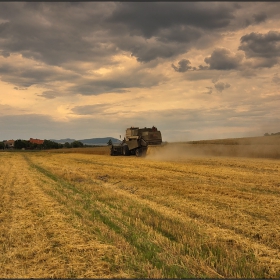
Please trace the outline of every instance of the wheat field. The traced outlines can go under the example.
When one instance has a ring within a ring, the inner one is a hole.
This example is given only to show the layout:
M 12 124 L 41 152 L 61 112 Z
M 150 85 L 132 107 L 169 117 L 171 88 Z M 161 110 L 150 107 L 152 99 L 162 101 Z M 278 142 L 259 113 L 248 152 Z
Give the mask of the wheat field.
M 2 170 L 0 178 L 0 278 L 217 278 L 280 278 L 280 161 L 274 158 L 223 156 L 216 156 L 193 152 L 182 152 L 182 147 L 169 149 L 154 149 L 144 158 L 116 156 L 112 157 L 108 155 L 108 147 L 93 149 L 80 149 L 64 151 L 34 152 L 1 152 L 0 159 Z

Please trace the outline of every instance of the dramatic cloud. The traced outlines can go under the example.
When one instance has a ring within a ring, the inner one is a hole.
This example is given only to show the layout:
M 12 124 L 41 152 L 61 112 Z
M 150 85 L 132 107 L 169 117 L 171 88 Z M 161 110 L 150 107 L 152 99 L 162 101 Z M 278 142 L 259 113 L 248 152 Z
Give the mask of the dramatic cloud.
M 270 68 L 279 63 L 280 51 L 280 32 L 276 31 L 269 31 L 268 33 L 264 34 L 252 32 L 252 33 L 242 36 L 240 40 L 241 43 L 238 50 L 243 50 L 247 59 L 252 59 L 251 66 L 255 68 L 262 67 L 266 67 Z
M 234 11 L 237 7 L 233 4 L 217 3 L 157 3 L 119 3 L 109 19 L 109 21 L 126 27 L 131 32 L 129 33 L 143 36 L 146 38 L 159 35 L 162 29 L 177 26 L 190 26 L 209 29 L 213 29 L 225 27 L 229 25 L 230 21 L 234 19 Z
M 280 39 L 280 3 L 274 2 L 89 2 L 0 2 L 0 109 L 1 136 L 19 138 L 86 138 L 108 136 L 116 137 L 125 130 L 126 126 L 142 126 L 155 125 L 162 130 L 165 140 L 170 141 L 185 136 L 193 139 L 215 137 L 222 135 L 258 135 L 270 123 L 276 128 L 279 123 L 279 79 Z
M 194 68 L 189 65 L 191 64 L 189 60 L 185 59 L 183 59 L 178 62 L 178 67 L 173 64 L 172 63 L 172 68 L 177 72 L 187 72 L 185 71 L 189 70 Z
M 231 51 L 225 48 L 218 48 L 213 51 L 213 52 L 210 57 L 207 57 L 204 59 L 205 63 L 206 63 L 210 65 L 210 69 L 222 70 L 226 70 L 237 69 L 239 66 L 242 59 L 242 55 L 232 53 Z
M 262 22 L 266 21 L 267 17 L 267 15 L 263 12 L 258 13 L 260 14 L 255 14 L 253 15 L 254 21 L 254 22 L 258 24 Z
M 241 46 L 240 44 L 239 49 L 244 51 L 246 56 L 246 58 L 258 57 L 271 58 L 279 57 L 280 55 L 280 32 L 276 31 L 269 31 L 268 33 L 264 34 L 252 32 L 252 33 L 242 36 L 240 40 L 241 42 Z
M 263 12 L 261 12 L 257 14 L 253 14 L 252 18 L 250 19 L 246 19 L 246 26 L 253 25 L 257 25 L 261 23 L 266 21 L 267 17 L 267 15 Z

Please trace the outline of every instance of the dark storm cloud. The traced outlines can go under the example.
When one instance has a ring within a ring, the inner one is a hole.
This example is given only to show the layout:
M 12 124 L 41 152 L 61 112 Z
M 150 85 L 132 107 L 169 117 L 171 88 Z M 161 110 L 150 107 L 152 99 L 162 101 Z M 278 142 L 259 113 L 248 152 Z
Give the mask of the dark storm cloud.
M 239 50 L 243 50 L 247 59 L 251 59 L 248 65 L 252 68 L 256 68 L 265 67 L 270 68 L 279 63 L 280 51 L 280 32 L 276 31 L 269 31 L 268 33 L 264 34 L 252 32 L 241 37 L 240 42 Z
M 131 56 L 137 57 L 137 61 L 142 62 L 148 62 L 153 60 L 157 58 L 169 58 L 177 54 L 182 53 L 186 50 L 182 49 L 183 48 L 174 43 L 165 43 L 157 44 L 150 43 L 152 44 L 146 43 L 145 43 L 138 45 L 134 46 L 127 50 L 131 51 Z M 126 46 L 125 49 L 127 49 Z
M 155 3 L 157 2 L 149 3 L 137 3 L 119 3 L 108 20 L 113 23 L 122 25 L 129 29 L 130 33 L 143 36 L 146 38 L 150 38 L 153 36 L 158 36 L 161 30 L 167 28 L 177 26 L 187 25 L 202 28 L 211 29 L 220 28 L 228 26 L 231 20 L 234 19 L 234 11 L 236 8 L 234 5 L 222 3 L 194 3 L 196 2 L 188 3 Z
M 203 33 L 201 29 L 195 27 L 182 25 L 180 26 L 170 26 L 169 28 L 161 29 L 156 36 L 157 40 L 163 42 L 170 42 L 185 43 L 189 43 L 198 39 L 202 36 L 203 36 Z
M 208 70 L 209 68 L 209 66 L 207 66 L 199 65 L 198 68 L 200 70 Z
M 220 92 L 221 92 L 225 89 L 230 87 L 230 84 L 221 82 L 219 82 L 214 85 L 216 89 Z
M 135 3 L 117 3 L 116 7 L 107 21 L 115 31 L 121 30 L 126 32 L 126 38 L 122 38 L 122 41 L 117 40 L 114 41 L 118 47 L 131 53 L 131 55 L 136 57 L 139 62 L 148 62 L 158 58 L 169 58 L 176 55 L 186 53 L 202 37 L 206 38 L 205 34 L 209 35 L 213 31 L 227 27 L 234 18 L 234 12 L 237 8 L 234 4 L 214 3 Z M 207 40 L 210 41 L 209 37 L 204 43 L 199 46 L 201 49 L 205 45 Z M 139 42 L 138 38 L 144 38 L 143 42 Z
M 43 85 L 49 82 L 56 81 L 73 81 L 81 76 L 80 75 L 73 73 L 69 71 L 65 72 L 58 69 L 53 69 L 55 68 L 45 66 L 45 67 L 31 65 L 27 67 L 21 64 L 17 65 L 6 62 L 0 65 L 0 72 L 1 80 L 16 85 L 17 89 L 23 88 L 27 88 L 33 85 L 38 84 Z
M 230 50 L 223 48 L 216 48 L 213 52 L 210 57 L 206 57 L 204 60 L 206 63 L 210 65 L 210 69 L 222 70 L 226 70 L 237 69 L 240 65 L 242 58 L 241 56 L 237 54 L 233 54 Z
M 97 80 L 93 81 L 84 81 L 84 84 L 81 84 L 73 86 L 69 88 L 69 91 L 77 94 L 88 95 L 97 95 L 99 94 L 112 92 L 121 93 L 127 92 L 129 91 L 125 89 L 130 87 L 129 83 L 121 82 L 123 81 L 113 80 Z
M 1 80 L 11 83 L 19 88 L 27 87 L 37 84 L 49 89 L 46 85 L 50 82 L 63 82 L 70 81 L 75 85 L 68 89 L 70 93 L 78 93 L 87 95 L 108 92 L 126 92 L 129 88 L 136 87 L 142 88 L 157 85 L 160 79 L 154 75 L 150 78 L 148 74 L 142 76 L 137 73 L 122 72 L 117 78 L 103 77 L 97 82 L 98 77 L 94 76 L 92 81 L 87 80 L 86 75 L 88 70 L 95 71 L 102 67 L 123 63 L 111 58 L 120 55 L 130 55 L 136 58 L 138 62 L 144 62 L 139 67 L 154 67 L 158 64 L 169 59 L 175 61 L 177 55 L 186 53 L 192 48 L 205 49 L 212 45 L 216 38 L 221 38 L 221 32 L 227 31 L 236 26 L 237 14 L 245 4 L 216 2 L 188 2 L 182 3 L 150 2 L 137 3 L 113 2 L 56 2 L 52 3 L 42 2 L 25 2 L 12 3 L 2 2 L 0 6 L 0 59 L 7 61 L 17 55 L 42 64 L 42 68 L 30 66 L 25 69 L 21 66 L 15 66 L 8 63 L 0 65 Z M 242 58 L 225 49 L 217 49 L 204 61 L 209 65 L 197 67 L 201 70 L 212 69 L 221 70 L 238 69 Z M 262 23 L 270 14 L 255 9 L 250 18 L 256 23 Z M 196 70 L 186 61 L 180 60 L 177 65 L 171 65 L 176 72 L 184 72 L 191 69 Z M 51 88 L 54 93 L 43 93 L 39 96 L 46 98 L 53 98 L 58 89 Z M 84 64 L 91 64 L 88 69 Z M 242 48 L 245 53 L 249 51 Z
M 260 14 L 255 14 L 253 15 L 254 21 L 254 22 L 258 24 L 262 22 L 266 21 L 267 17 L 267 15 L 263 12 L 258 13 Z
M 122 76 L 118 76 L 110 79 L 103 78 L 97 79 L 92 79 L 80 78 L 74 86 L 70 86 L 67 90 L 71 93 L 85 95 L 96 95 L 104 93 L 124 93 L 129 92 L 131 88 L 147 88 L 158 85 L 163 79 L 163 75 L 156 73 L 152 73 L 148 71 L 136 69 L 129 72 L 128 77 L 126 75 Z
M 185 59 L 183 59 L 178 62 L 178 67 L 173 64 L 172 63 L 172 68 L 177 72 L 185 72 L 191 69 L 193 69 L 193 67 L 189 65 L 191 64 L 189 60 Z
M 252 33 L 242 36 L 240 40 L 241 44 L 239 47 L 239 49 L 244 51 L 245 53 L 246 58 L 252 58 L 256 57 L 269 58 L 279 57 L 280 55 L 280 32 L 276 31 L 269 31 L 268 33 L 264 34 L 252 32 Z
M 246 19 L 246 23 L 245 25 L 247 26 L 252 25 L 256 25 L 266 21 L 267 17 L 266 13 L 262 12 L 261 12 L 257 14 L 253 14 L 252 19 Z
M 102 31 L 102 15 L 106 18 L 106 9 L 99 10 L 103 7 L 103 3 L 83 3 L 75 5 L 68 3 L 17 3 L 18 5 L 14 3 L 1 3 L 1 6 L 0 17 L 9 20 L 1 24 L 0 33 L 1 38 L 5 39 L 1 44 L 1 48 L 5 51 L 21 53 L 25 57 L 54 65 L 60 65 L 66 62 L 75 61 L 103 60 L 104 64 L 106 61 L 106 54 L 116 52 L 116 46 L 110 45 L 104 45 L 108 40 Z M 110 7 L 111 3 L 106 6 Z

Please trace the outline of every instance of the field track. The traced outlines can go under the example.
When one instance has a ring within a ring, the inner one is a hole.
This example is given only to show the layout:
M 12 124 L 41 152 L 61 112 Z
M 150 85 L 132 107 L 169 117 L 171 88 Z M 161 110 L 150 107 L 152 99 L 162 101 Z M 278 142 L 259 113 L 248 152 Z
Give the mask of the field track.
M 98 154 L 39 152 L 13 152 L 0 153 L 1 170 L 0 178 L 0 278 L 34 277 L 57 278 L 112 278 L 116 277 L 127 278 L 188 278 L 192 277 L 231 278 L 261 278 L 265 277 L 280 278 L 280 161 L 276 159 L 197 156 L 176 157 L 163 156 L 153 153 L 144 158 L 128 157 L 110 157 L 100 148 Z

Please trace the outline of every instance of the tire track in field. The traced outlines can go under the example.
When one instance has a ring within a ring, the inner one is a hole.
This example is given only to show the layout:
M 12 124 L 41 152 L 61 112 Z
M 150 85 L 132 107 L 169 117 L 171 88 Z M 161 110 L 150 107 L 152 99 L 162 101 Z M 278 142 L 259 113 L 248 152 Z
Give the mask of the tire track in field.
M 169 203 L 169 207 L 162 201 L 152 197 L 145 199 L 143 195 L 141 198 L 137 190 L 137 194 L 130 194 L 134 191 L 131 187 L 124 190 L 124 187 L 108 183 L 107 189 L 113 188 L 117 194 L 120 194 L 127 198 L 126 200 L 132 202 L 138 200 L 139 204 L 150 208 L 157 212 L 162 207 L 161 213 L 164 214 L 168 209 L 166 216 L 170 216 L 175 215 L 174 218 L 178 218 L 178 214 L 188 221 L 195 222 L 201 226 L 201 228 L 206 228 L 209 234 L 209 235 L 224 239 L 224 242 L 231 242 L 240 244 L 245 248 L 253 248 L 258 258 L 264 262 L 269 267 L 270 271 L 267 275 L 275 275 L 279 269 L 279 251 L 258 242 L 247 237 L 241 232 L 235 232 L 235 230 L 223 228 L 224 224 L 219 227 L 215 221 L 209 221 L 204 214 L 208 214 L 199 212 L 199 215 L 193 216 L 197 212 L 192 213 L 188 213 L 187 208 L 177 208 L 176 203 L 180 204 L 183 201 L 178 198 Z M 87 177 L 88 179 L 81 179 L 85 182 L 92 177 L 97 172 L 93 173 L 89 169 L 95 169 L 94 164 L 90 161 L 86 161 L 94 165 L 89 168 L 85 168 L 86 172 L 82 171 L 85 166 L 81 166 L 81 170 L 76 165 L 74 169 L 70 163 L 65 161 L 65 166 L 63 169 L 68 168 L 72 173 L 70 176 L 66 175 L 65 178 L 69 179 L 77 177 L 82 178 L 81 173 Z M 48 163 L 47 165 L 43 164 L 43 166 L 49 166 L 47 167 L 60 176 L 63 176 L 62 169 L 57 173 L 57 169 L 52 167 L 52 165 L 55 161 L 57 168 L 62 160 L 60 159 L 53 158 L 54 161 Z M 123 183 L 128 187 L 129 174 L 125 174 L 124 178 L 119 179 L 123 179 Z M 113 166 L 110 175 L 118 171 L 115 166 Z M 108 165 L 103 163 L 102 159 L 100 158 L 99 166 Z M 105 183 L 101 180 L 98 181 L 103 184 L 99 187 L 104 187 L 107 183 Z M 108 171 L 101 169 L 102 174 L 107 173 Z M 105 163 L 108 158 L 104 158 Z M 143 165 L 141 161 L 137 161 Z M 92 182 L 96 183 L 96 179 Z M 70 160 L 73 158 L 71 155 Z M 144 172 L 145 168 L 141 171 Z M 74 160 L 77 162 L 80 160 Z M 85 160 L 81 160 L 82 163 Z M 97 167 L 96 170 L 100 170 Z M 170 206 L 172 204 L 175 206 Z M 139 165 L 138 168 L 140 170 Z
M 141 198 L 135 194 L 131 193 L 132 192 L 120 189 L 115 185 L 107 182 L 103 182 L 103 186 L 115 192 L 124 196 L 129 200 L 134 201 L 164 215 L 175 220 L 178 220 L 186 224 L 191 223 L 196 223 L 199 227 L 204 228 L 209 235 L 224 240 L 225 243 L 229 242 L 230 243 L 234 242 L 240 244 L 244 248 L 248 249 L 253 248 L 254 251 L 258 259 L 263 263 L 267 265 L 270 270 L 269 275 L 279 275 L 280 269 L 280 251 L 264 244 L 254 241 L 254 240 L 236 232 L 235 230 L 228 229 L 221 226 L 217 226 L 214 222 L 208 221 L 205 224 L 205 217 L 196 217 L 195 220 L 192 216 L 188 216 L 188 213 L 172 208 L 148 199 Z M 213 271 L 209 266 L 209 272 L 213 273 Z
M 43 183 L 40 176 L 36 171 L 29 169 L 24 159 L 18 154 L 14 154 L 4 163 L 8 166 L 12 166 L 14 168 L 5 170 L 6 180 L 4 186 L 5 193 L 4 200 L 5 203 L 1 213 L 9 218 L 1 220 L 1 252 L 0 277 L 3 278 L 62 278 L 81 277 L 98 278 L 119 277 L 126 274 L 114 273 L 110 271 L 110 264 L 103 260 L 105 254 L 111 254 L 113 247 L 101 243 L 94 239 L 94 236 L 88 236 L 84 233 L 74 228 L 66 221 L 66 217 L 62 214 L 61 207 L 41 190 Z
M 156 202 L 149 200 L 141 198 L 136 195 L 131 196 L 131 194 L 126 190 L 121 190 L 115 185 L 109 183 L 105 183 L 102 179 L 98 181 L 102 184 L 99 188 L 107 188 L 109 191 L 106 193 L 111 193 L 111 187 L 115 190 L 117 194 L 119 194 L 124 197 L 126 197 L 125 201 L 131 201 L 133 204 L 141 206 L 141 208 L 149 208 L 155 211 L 155 213 L 161 213 L 163 217 L 167 217 L 171 216 L 170 213 L 174 213 L 174 209 L 170 210 L 172 209 L 163 206 L 162 211 L 157 210 L 163 205 Z M 212 277 L 222 277 L 217 271 L 214 272 L 213 268 L 209 267 L 207 269 L 205 264 L 203 264 L 203 271 L 207 273 L 208 275 L 212 275 Z M 86 181 L 90 181 L 89 174 L 80 170 L 80 167 L 78 173 L 77 173 L 72 170 L 67 170 L 72 174 L 72 178 L 75 178 L 76 175 L 79 178 L 81 178 L 80 173 L 82 173 L 88 177 Z M 116 220 L 118 216 L 119 218 L 126 215 L 129 217 L 129 213 L 124 214 L 119 212 L 121 211 L 118 207 L 118 210 L 114 211 L 112 215 Z M 190 219 L 180 220 L 186 225 L 192 223 L 194 219 L 188 218 Z M 52 164 L 48 163 L 48 169 L 52 169 Z M 59 171 L 58 174 L 63 175 L 63 172 Z M 106 208 L 106 201 L 105 204 L 101 207 Z M 166 209 L 168 209 L 169 213 L 166 213 Z M 178 216 L 172 216 L 178 219 Z M 96 184 L 96 182 L 92 181 L 93 184 Z M 56 168 L 52 171 L 56 172 Z M 117 198 L 121 196 L 116 195 Z M 111 211 L 113 209 L 107 209 Z M 202 271 L 202 268 L 199 269 Z M 66 165 L 65 167 L 67 167 L 67 163 Z
M 279 226 L 277 223 L 278 215 L 269 216 L 270 211 L 259 213 L 256 208 L 259 203 L 263 203 L 268 205 L 268 209 L 261 208 L 264 210 L 278 209 L 279 205 L 277 203 L 278 199 L 272 195 L 266 194 L 265 196 L 257 195 L 252 192 L 243 192 L 234 188 L 235 192 L 231 194 L 232 188 L 223 186 L 216 189 L 209 187 L 206 190 L 203 185 L 199 186 L 196 185 L 195 193 L 187 198 L 183 204 L 183 197 L 179 198 L 173 197 L 166 201 L 161 200 L 158 198 L 149 197 L 146 201 L 157 201 L 158 204 L 173 205 L 179 211 L 192 218 L 213 226 L 217 228 L 223 228 L 246 238 L 257 244 L 263 244 L 275 252 L 279 249 L 278 230 Z M 226 185 L 232 184 L 232 180 L 220 180 L 211 178 L 211 181 L 206 180 L 202 180 L 203 184 L 208 184 L 214 187 L 217 183 Z M 224 167 L 234 165 L 230 162 L 228 163 L 224 158 L 221 162 L 216 163 L 214 160 L 209 161 Z M 178 171 L 173 165 L 169 167 L 176 173 L 186 173 L 185 167 L 181 165 Z M 278 175 L 278 170 L 274 163 L 268 162 L 267 169 L 275 168 L 274 173 Z M 256 216 L 260 222 L 256 225 L 251 225 Z M 249 160 L 249 170 L 254 169 L 254 163 Z M 244 168 L 244 162 L 236 161 L 237 167 L 240 165 Z M 148 165 L 149 169 L 154 169 L 152 164 L 149 162 L 144 165 Z M 207 175 L 203 174 L 200 176 L 207 178 L 211 175 L 208 170 Z M 217 191 L 218 198 L 210 195 L 215 191 Z M 274 228 L 270 228 L 267 235 L 266 228 L 274 224 Z M 195 165 L 205 165 L 206 163 L 202 163 L 195 161 Z M 276 181 L 276 177 L 271 178 L 270 184 Z M 167 167 L 155 168 L 170 171 Z M 256 167 L 261 171 L 261 167 L 258 161 Z M 188 172 L 193 176 L 192 172 L 195 167 L 191 166 L 192 170 Z M 189 205 L 189 207 L 180 207 L 177 205 Z M 219 210 L 224 208 L 229 210 L 219 212 Z M 89 177 L 91 176 L 85 172 L 83 174 Z M 87 162 L 93 164 L 97 161 L 92 162 L 88 160 Z M 246 188 L 248 183 L 243 183 Z M 243 174 L 247 171 L 242 169 Z M 130 192 L 134 192 L 132 187 Z M 227 173 L 226 176 L 220 176 L 227 178 Z M 203 192 L 198 195 L 199 191 Z M 193 174 L 201 174 L 198 172 Z M 135 196 L 140 198 L 140 195 Z M 129 194 L 129 187 L 127 191 Z M 248 228 L 246 226 L 250 223 Z M 80 171 L 77 173 L 83 173 Z M 143 174 L 145 169 L 143 169 Z
M 12 171 L 14 168 L 14 164 L 10 160 L 10 154 L 6 153 L 1 153 L 1 163 L 2 169 L 0 175 L 0 271 L 4 270 L 5 263 L 7 260 L 7 255 L 13 246 L 11 242 L 11 237 L 6 229 L 12 224 L 13 210 L 13 197 L 16 195 L 13 189 L 15 182 L 15 177 Z M 2 276 L 0 272 L 0 277 Z
M 122 253 L 127 260 L 129 266 L 133 267 L 132 275 L 136 273 L 146 277 L 162 277 L 163 271 L 167 271 L 167 275 L 171 272 L 178 276 L 190 277 L 191 275 L 184 267 L 180 267 L 172 264 L 166 264 L 162 268 L 159 263 L 161 262 L 153 250 L 157 251 L 159 247 L 148 240 L 148 233 L 144 231 L 141 232 L 141 235 L 137 236 L 139 234 L 136 229 L 116 216 L 112 217 L 106 209 L 106 205 L 93 198 L 91 199 L 88 193 L 80 190 L 72 183 L 66 181 L 52 173 L 51 171 L 40 166 L 41 165 L 33 164 L 30 160 L 30 164 L 40 172 L 56 182 L 60 182 L 61 186 L 54 187 L 53 197 L 68 208 L 68 213 L 71 215 L 75 214 L 82 218 L 84 224 L 87 228 L 91 227 L 102 231 L 100 238 L 117 241 L 116 246 L 122 250 Z M 211 270 L 211 275 L 218 275 Z M 143 252 L 142 251 L 145 246 L 148 249 Z M 150 266 L 154 263 L 155 267 Z M 149 255 L 148 258 L 144 255 Z

